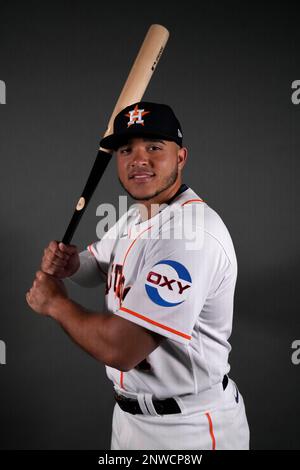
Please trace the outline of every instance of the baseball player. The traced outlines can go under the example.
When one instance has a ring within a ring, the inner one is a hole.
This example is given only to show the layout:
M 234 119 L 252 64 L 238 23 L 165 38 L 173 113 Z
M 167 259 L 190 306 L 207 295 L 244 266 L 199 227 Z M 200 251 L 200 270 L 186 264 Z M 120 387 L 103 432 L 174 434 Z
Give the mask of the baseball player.
M 249 431 L 243 399 L 236 385 L 228 375 L 230 369 L 228 358 L 231 347 L 229 342 L 232 326 L 234 293 L 237 275 L 237 264 L 234 247 L 229 232 L 218 214 L 189 187 L 182 183 L 182 172 L 187 159 L 187 149 L 183 145 L 182 128 L 172 109 L 168 105 L 146 102 L 139 102 L 122 110 L 114 119 L 114 133 L 101 141 L 100 146 L 115 150 L 119 181 L 126 191 L 136 202 L 102 238 L 90 244 L 78 255 L 77 247 L 52 241 L 45 250 L 41 266 L 31 289 L 26 295 L 27 302 L 36 312 L 53 317 L 77 344 L 106 366 L 107 375 L 113 384 L 116 402 L 113 415 L 111 450 L 144 449 L 249 449 Z M 105 282 L 105 311 L 100 313 L 91 312 L 69 298 L 63 282 L 64 277 L 84 287 L 94 287 Z

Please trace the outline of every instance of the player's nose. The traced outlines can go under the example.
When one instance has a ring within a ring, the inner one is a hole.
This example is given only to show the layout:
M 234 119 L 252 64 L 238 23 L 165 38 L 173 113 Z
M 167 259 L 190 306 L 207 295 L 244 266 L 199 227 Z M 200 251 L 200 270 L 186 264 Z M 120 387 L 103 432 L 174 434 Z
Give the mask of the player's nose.
M 138 165 L 144 165 L 149 163 L 149 155 L 143 148 L 139 147 L 138 147 L 134 149 L 132 153 L 131 165 L 132 167 Z

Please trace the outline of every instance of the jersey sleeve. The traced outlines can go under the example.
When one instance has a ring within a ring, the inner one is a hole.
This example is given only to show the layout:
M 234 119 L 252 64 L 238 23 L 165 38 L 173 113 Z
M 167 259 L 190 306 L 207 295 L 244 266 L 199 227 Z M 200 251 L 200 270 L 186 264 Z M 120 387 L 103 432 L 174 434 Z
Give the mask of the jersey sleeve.
M 75 274 L 68 279 L 84 287 L 94 287 L 104 282 L 106 282 L 108 269 L 114 244 L 116 240 L 116 236 L 112 236 L 108 231 L 102 239 L 89 244 L 86 249 L 80 253 L 80 268 Z
M 136 209 L 134 207 L 123 215 L 118 222 L 113 225 L 103 236 L 101 239 L 92 243 L 87 246 L 86 250 L 80 253 L 80 268 L 74 275 L 68 278 L 70 280 L 84 287 L 94 287 L 107 280 L 107 275 L 114 247 L 119 237 L 120 230 L 123 230 L 126 226 L 129 215 Z
M 145 256 L 145 262 L 136 280 L 124 298 L 120 307 L 115 314 L 168 338 L 183 344 L 188 344 L 192 337 L 193 328 L 207 298 L 221 282 L 225 272 L 230 264 L 225 252 L 216 240 L 206 233 L 198 248 L 187 249 L 186 239 L 163 239 L 151 240 Z
M 79 253 L 80 266 L 76 273 L 69 277 L 68 279 L 72 282 L 83 287 L 93 288 L 99 285 L 105 281 L 105 276 L 100 270 L 99 266 L 94 255 L 87 249 Z

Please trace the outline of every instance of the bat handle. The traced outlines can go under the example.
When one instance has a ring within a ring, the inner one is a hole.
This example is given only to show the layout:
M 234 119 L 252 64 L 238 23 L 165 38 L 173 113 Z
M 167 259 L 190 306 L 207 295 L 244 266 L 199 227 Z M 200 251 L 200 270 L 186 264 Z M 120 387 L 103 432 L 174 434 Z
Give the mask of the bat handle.
M 97 156 L 83 191 L 78 201 L 74 212 L 70 222 L 64 235 L 61 241 L 65 244 L 70 244 L 76 229 L 82 216 L 85 211 L 90 200 L 105 170 L 112 157 L 112 153 L 107 152 L 101 149 L 97 152 Z

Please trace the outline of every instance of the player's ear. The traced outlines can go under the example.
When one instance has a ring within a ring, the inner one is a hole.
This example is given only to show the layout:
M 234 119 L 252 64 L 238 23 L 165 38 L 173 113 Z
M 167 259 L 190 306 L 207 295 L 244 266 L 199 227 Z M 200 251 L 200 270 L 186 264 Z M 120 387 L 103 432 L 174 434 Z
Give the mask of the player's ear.
M 183 169 L 184 166 L 186 162 L 188 154 L 188 151 L 186 147 L 179 147 L 177 156 L 177 160 L 179 169 Z

